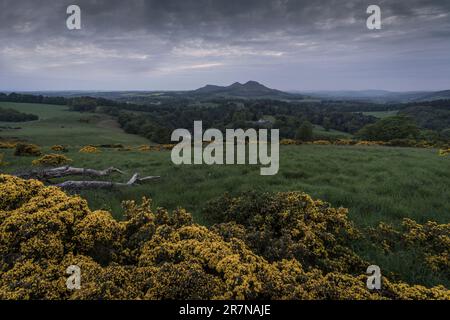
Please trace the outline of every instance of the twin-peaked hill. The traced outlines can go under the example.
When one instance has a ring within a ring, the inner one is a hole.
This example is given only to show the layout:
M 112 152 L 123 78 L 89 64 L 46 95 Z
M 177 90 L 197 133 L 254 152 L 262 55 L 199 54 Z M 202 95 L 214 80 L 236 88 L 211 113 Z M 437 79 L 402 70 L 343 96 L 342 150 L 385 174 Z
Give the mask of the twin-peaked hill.
M 300 95 L 287 93 L 279 90 L 269 88 L 255 81 L 249 81 L 244 84 L 237 82 L 229 86 L 207 85 L 203 87 L 196 90 L 191 91 L 190 94 L 203 97 L 214 97 L 212 96 L 221 97 L 244 98 L 251 98 L 255 99 L 261 98 L 296 99 L 301 99 L 304 97 Z

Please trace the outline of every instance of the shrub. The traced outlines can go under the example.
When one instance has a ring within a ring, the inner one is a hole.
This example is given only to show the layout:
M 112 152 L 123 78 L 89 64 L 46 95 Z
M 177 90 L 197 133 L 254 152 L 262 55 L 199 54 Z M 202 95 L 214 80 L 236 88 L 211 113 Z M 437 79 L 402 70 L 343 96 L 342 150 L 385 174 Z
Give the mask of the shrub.
M 167 150 L 171 150 L 177 145 L 173 144 L 163 144 L 159 146 L 161 147 L 160 148 Z
M 4 141 L 0 141 L 0 149 L 12 149 L 16 148 L 17 144 L 17 142 Z
M 144 199 L 141 206 L 132 201 L 124 203 L 126 221 L 115 221 L 107 211 L 90 211 L 85 200 L 77 196 L 69 196 L 58 188 L 45 186 L 40 182 L 0 174 L 0 295 L 1 299 L 243 299 L 450 299 L 450 293 L 443 287 L 428 288 L 395 282 L 383 277 L 383 290 L 370 292 L 366 287 L 364 271 L 349 272 L 347 267 L 359 260 L 350 248 L 345 246 L 345 236 L 355 233 L 354 227 L 347 221 L 345 209 L 334 209 L 327 204 L 301 193 L 283 193 L 261 196 L 257 202 L 246 202 L 250 197 L 229 198 L 225 205 L 218 202 L 214 207 L 228 217 L 244 212 L 238 223 L 232 222 L 209 228 L 193 223 L 191 215 L 181 208 L 171 213 L 164 209 L 151 210 L 151 201 Z M 71 265 L 80 266 L 82 274 L 81 290 L 66 290 L 66 268 Z M 306 255 L 298 258 L 305 261 L 304 265 L 294 257 L 297 253 Z M 287 250 L 282 244 L 281 240 L 286 241 Z M 274 257 L 269 260 L 263 256 Z M 286 256 L 280 255 L 285 250 Z
M 330 141 L 324 140 L 318 140 L 311 142 L 315 145 L 330 145 L 331 143 Z
M 51 150 L 58 152 L 68 152 L 68 150 L 66 146 L 60 145 L 55 145 L 51 147 Z
M 417 143 L 415 140 L 409 139 L 393 139 L 388 142 L 388 143 L 390 146 L 407 147 L 415 147 Z
M 280 141 L 280 145 L 296 145 L 300 143 L 295 140 L 291 139 L 283 139 Z
M 334 144 L 339 145 L 353 145 L 357 144 L 357 141 L 356 140 L 344 139 L 339 139 L 335 141 Z
M 39 156 L 42 154 L 39 146 L 33 144 L 19 143 L 18 143 L 15 150 L 14 155 L 17 156 Z
M 416 253 L 421 255 L 422 259 L 431 271 L 443 273 L 450 278 L 450 224 L 439 224 L 429 221 L 424 224 L 420 224 L 410 219 L 404 219 L 401 228 L 397 229 L 380 222 L 377 228 L 371 228 L 370 233 L 371 237 L 377 242 L 382 244 L 382 246 L 386 252 L 391 252 L 397 250 L 403 250 L 408 248 L 413 249 Z
M 98 153 L 102 152 L 96 147 L 92 146 L 86 146 L 82 148 L 78 151 L 81 153 Z
M 295 139 L 297 140 L 304 141 L 308 141 L 312 139 L 313 137 L 313 126 L 310 122 L 306 121 L 304 121 L 297 131 L 295 135 Z
M 101 145 L 96 145 L 94 146 L 98 148 L 102 148 L 119 149 L 124 148 L 124 145 L 120 144 L 103 144 Z
M 450 153 L 450 148 L 445 148 L 447 149 L 440 149 L 439 151 L 439 155 L 442 156 L 448 156 Z
M 259 194 L 251 192 L 242 194 L 235 198 L 224 196 L 207 204 L 204 214 L 212 223 L 227 222 L 235 222 L 244 226 L 247 230 L 245 239 L 254 251 L 270 261 L 295 258 L 305 267 L 317 267 L 329 271 L 348 271 L 360 268 L 365 263 L 345 247 L 347 242 L 358 237 L 358 232 L 347 217 L 347 209 L 340 208 L 336 209 L 321 200 L 313 200 L 308 194 L 297 192 L 270 194 Z M 267 246 L 268 241 L 271 245 Z
M 32 165 L 37 166 L 58 166 L 70 163 L 72 160 L 67 157 L 63 155 L 57 154 L 48 154 L 36 160 L 32 160 Z
M 367 125 L 358 132 L 357 134 L 360 138 L 371 141 L 389 141 L 395 139 L 412 139 L 417 138 L 420 132 L 419 128 L 412 118 L 405 116 L 394 116 L 392 117 L 388 117 L 377 121 L 376 123 Z
M 126 152 L 133 151 L 133 147 L 128 146 L 126 147 L 118 148 L 115 150 L 120 151 Z
M 361 146 L 382 146 L 386 145 L 386 143 L 382 141 L 371 141 L 361 140 L 356 143 L 356 145 Z
M 151 151 L 152 149 L 150 145 L 141 145 L 138 149 L 139 151 L 146 152 Z
M 0 121 L 5 122 L 21 122 L 34 121 L 39 119 L 40 118 L 36 115 L 32 114 L 28 114 L 20 112 L 11 108 L 1 108 L 0 106 Z

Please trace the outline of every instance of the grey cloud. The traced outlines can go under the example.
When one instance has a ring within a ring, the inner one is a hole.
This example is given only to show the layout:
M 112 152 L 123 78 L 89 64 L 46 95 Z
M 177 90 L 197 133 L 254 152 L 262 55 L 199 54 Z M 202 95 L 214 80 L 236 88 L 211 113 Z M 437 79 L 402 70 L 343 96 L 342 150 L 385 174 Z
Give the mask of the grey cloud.
M 429 1 L 421 0 L 400 1 L 388 0 L 368 1 L 317 0 L 313 1 L 299 0 L 94 0 L 65 1 L 35 0 L 0 0 L 0 82 L 0 89 L 172 89 L 190 88 L 208 83 L 225 83 L 240 80 L 255 79 L 281 89 L 351 89 L 382 88 L 394 90 L 439 89 L 450 87 L 450 81 L 433 73 L 450 73 L 450 59 L 443 54 L 450 50 L 450 0 Z M 65 27 L 66 7 L 74 2 L 82 8 L 82 31 L 70 31 Z M 365 26 L 367 5 L 376 3 L 382 8 L 383 30 L 369 31 Z M 405 75 L 420 76 L 420 72 L 428 78 L 405 82 Z

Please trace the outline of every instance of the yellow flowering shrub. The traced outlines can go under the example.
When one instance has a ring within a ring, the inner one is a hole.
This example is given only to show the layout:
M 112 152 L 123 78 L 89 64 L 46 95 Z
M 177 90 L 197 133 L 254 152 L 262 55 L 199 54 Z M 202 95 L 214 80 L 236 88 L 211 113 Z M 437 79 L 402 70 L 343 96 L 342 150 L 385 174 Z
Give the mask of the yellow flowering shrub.
M 45 155 L 38 159 L 32 161 L 32 165 L 35 166 L 58 166 L 70 163 L 73 161 L 69 158 L 63 155 L 57 154 L 47 154 L 49 155 Z
M 123 152 L 128 152 L 133 151 L 133 147 L 129 146 L 123 146 L 119 148 L 116 148 L 115 150 Z
M 345 145 L 345 146 L 349 145 L 353 145 L 357 144 L 357 141 L 356 140 L 346 139 L 339 139 L 333 142 L 335 143 L 333 144 L 338 145 Z
M 450 153 L 450 148 L 445 148 L 447 149 L 440 149 L 439 151 L 439 155 L 442 156 L 448 156 Z
M 172 150 L 175 145 L 173 144 L 165 144 L 161 145 L 142 145 L 138 147 L 138 150 L 143 152 L 156 151 L 168 150 Z M 204 141 L 204 145 L 206 145 L 209 143 L 205 142 Z
M 281 140 L 280 141 L 280 145 L 294 145 L 301 144 L 297 141 L 292 139 L 283 139 Z
M 146 152 L 151 151 L 153 150 L 151 146 L 149 145 L 141 145 L 138 149 L 139 151 Z
M 161 147 L 159 148 L 166 150 L 171 150 L 177 145 L 173 144 L 163 144 L 159 146 Z
M 5 141 L 0 141 L 0 149 L 12 149 L 16 148 L 17 144 L 17 142 Z
M 99 153 L 100 151 L 97 147 L 91 146 L 86 146 L 82 148 L 78 151 L 81 153 Z
M 371 237 L 382 245 L 385 251 L 390 252 L 397 250 L 401 250 L 405 248 L 413 248 L 417 254 L 422 254 L 422 259 L 432 271 L 439 272 L 450 277 L 450 224 L 439 224 L 435 222 L 429 221 L 424 224 L 420 224 L 410 219 L 404 219 L 400 229 L 397 229 L 384 223 L 380 223 L 377 228 L 370 229 Z
M 346 246 L 349 240 L 359 238 L 359 232 L 348 219 L 348 210 L 344 208 L 333 208 L 327 203 L 320 200 L 313 200 L 309 195 L 299 192 L 275 193 L 277 194 L 267 193 L 262 194 L 251 192 L 233 198 L 226 195 L 209 203 L 204 211 L 206 217 L 211 223 L 234 222 L 243 226 L 247 232 L 241 233 L 241 237 L 256 252 L 271 261 L 296 258 L 305 268 L 318 268 L 329 271 L 341 271 L 362 270 L 367 263 L 361 259 Z M 229 232 L 236 234 L 235 227 L 231 225 L 234 229 L 229 231 L 223 226 L 217 230 L 222 234 Z M 267 246 L 267 241 L 270 241 L 271 245 Z
M 361 146 L 383 146 L 387 144 L 386 142 L 380 141 L 371 141 L 361 140 L 356 143 L 356 145 Z
M 312 144 L 317 145 L 331 145 L 332 143 L 330 141 L 326 140 L 316 140 L 312 142 Z
M 68 152 L 68 150 L 66 146 L 60 145 L 55 145 L 51 147 L 51 151 L 52 150 L 56 152 Z
M 16 146 L 14 154 L 16 156 L 39 156 L 42 154 L 39 146 L 32 144 L 22 143 L 18 143 Z
M 83 198 L 67 195 L 57 187 L 47 187 L 35 180 L 24 180 L 7 175 L 0 175 L 0 293 L 0 299 L 263 299 L 450 299 L 449 291 L 443 287 L 427 288 L 383 279 L 383 290 L 370 292 L 366 287 L 364 269 L 350 270 L 362 261 L 354 256 L 350 248 L 345 246 L 345 236 L 357 236 L 357 232 L 348 220 L 344 209 L 334 209 L 327 204 L 301 193 L 282 193 L 263 197 L 267 202 L 244 202 L 245 196 L 227 201 L 232 208 L 223 207 L 226 218 L 242 210 L 243 218 L 236 222 L 223 223 L 210 228 L 195 224 L 190 214 L 181 208 L 170 213 L 164 209 L 152 210 L 150 200 L 144 198 L 141 204 L 130 201 L 124 203 L 125 221 L 115 221 L 108 211 L 91 211 Z M 81 268 L 81 289 L 71 291 L 66 288 L 66 268 L 72 264 Z M 418 226 L 412 225 L 405 237 L 426 231 L 413 231 Z

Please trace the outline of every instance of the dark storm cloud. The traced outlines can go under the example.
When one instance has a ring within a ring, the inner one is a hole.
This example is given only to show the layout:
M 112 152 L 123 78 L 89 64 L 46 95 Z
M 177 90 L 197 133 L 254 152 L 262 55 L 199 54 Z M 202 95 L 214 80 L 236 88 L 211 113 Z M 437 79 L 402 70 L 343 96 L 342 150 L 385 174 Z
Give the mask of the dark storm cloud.
M 138 89 L 189 88 L 209 83 L 223 83 L 254 79 L 282 89 L 342 89 L 383 88 L 397 90 L 450 88 L 448 76 L 450 69 L 450 1 L 392 0 L 373 1 L 301 0 L 132 0 L 124 1 L 112 0 L 50 1 L 0 0 L 0 89 Z M 69 4 L 78 4 L 82 11 L 82 31 L 68 31 L 65 25 L 66 9 Z M 366 28 L 366 10 L 369 4 L 377 4 L 382 8 L 383 30 L 371 31 Z

